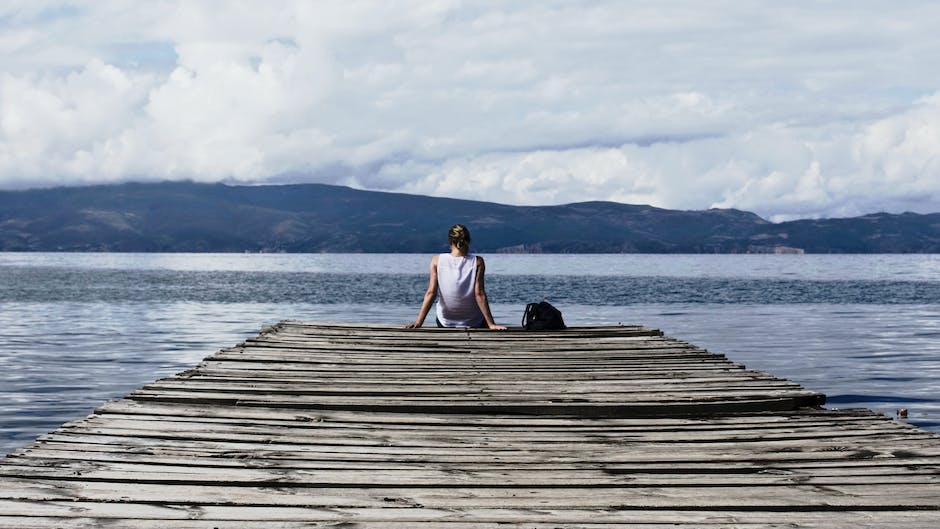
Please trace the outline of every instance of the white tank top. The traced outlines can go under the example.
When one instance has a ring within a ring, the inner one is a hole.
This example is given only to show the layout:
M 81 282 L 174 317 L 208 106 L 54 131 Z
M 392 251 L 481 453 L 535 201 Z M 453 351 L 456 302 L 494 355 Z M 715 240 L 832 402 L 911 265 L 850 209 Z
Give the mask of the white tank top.
M 477 327 L 483 324 L 484 318 L 475 298 L 474 289 L 477 264 L 476 256 L 471 254 L 463 257 L 459 257 L 440 253 L 437 266 L 438 284 L 437 319 L 446 327 Z

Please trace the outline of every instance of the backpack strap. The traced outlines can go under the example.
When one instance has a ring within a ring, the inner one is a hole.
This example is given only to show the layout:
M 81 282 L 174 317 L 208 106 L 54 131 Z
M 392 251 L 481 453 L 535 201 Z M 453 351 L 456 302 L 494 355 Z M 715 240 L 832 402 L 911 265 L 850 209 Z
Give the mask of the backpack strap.
M 531 323 L 531 322 L 535 320 L 535 313 L 538 303 L 527 303 L 523 316 L 522 321 L 522 326 L 527 329 Z

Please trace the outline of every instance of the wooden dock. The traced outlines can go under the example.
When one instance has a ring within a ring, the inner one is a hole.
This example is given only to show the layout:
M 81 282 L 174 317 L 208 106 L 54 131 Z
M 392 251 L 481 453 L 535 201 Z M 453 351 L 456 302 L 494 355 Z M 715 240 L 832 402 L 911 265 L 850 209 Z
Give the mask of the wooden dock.
M 98 527 L 148 529 L 363 528 L 468 528 L 765 527 L 940 527 L 940 436 L 865 410 L 826 410 L 821 395 L 649 329 L 631 326 L 578 328 L 549 332 L 419 329 L 284 322 L 237 346 L 213 354 L 195 368 L 148 385 L 46 435 L 0 461 L 0 528 Z

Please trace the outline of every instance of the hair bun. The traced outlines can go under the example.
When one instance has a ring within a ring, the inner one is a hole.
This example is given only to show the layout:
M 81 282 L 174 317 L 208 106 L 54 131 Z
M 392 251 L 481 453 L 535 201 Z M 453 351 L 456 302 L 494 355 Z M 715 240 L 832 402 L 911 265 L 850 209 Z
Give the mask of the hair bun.
M 450 228 L 448 235 L 449 243 L 461 251 L 466 252 L 469 248 L 471 238 L 469 229 L 465 226 L 461 224 L 456 224 Z

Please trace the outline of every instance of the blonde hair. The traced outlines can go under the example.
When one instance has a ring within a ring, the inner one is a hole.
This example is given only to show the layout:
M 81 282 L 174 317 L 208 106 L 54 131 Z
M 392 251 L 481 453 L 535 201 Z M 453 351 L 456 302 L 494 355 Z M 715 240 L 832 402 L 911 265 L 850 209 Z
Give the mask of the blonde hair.
M 466 226 L 460 224 L 456 224 L 449 229 L 448 235 L 449 243 L 462 252 L 468 252 L 471 240 L 470 232 Z

